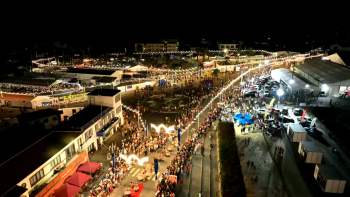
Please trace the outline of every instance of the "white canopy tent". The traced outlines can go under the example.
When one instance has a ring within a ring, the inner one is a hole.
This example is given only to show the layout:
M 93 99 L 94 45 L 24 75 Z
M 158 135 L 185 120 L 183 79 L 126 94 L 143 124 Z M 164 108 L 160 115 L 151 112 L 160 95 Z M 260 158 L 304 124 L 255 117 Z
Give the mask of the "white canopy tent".
M 146 70 L 149 68 L 147 66 L 137 65 L 130 68 L 130 70 L 134 71 L 142 70 Z

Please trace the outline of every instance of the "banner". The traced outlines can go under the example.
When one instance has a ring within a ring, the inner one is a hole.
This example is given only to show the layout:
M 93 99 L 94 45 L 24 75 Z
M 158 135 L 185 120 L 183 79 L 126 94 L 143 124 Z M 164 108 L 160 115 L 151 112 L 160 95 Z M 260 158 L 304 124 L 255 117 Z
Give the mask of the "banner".
M 303 111 L 301 119 L 304 120 L 305 118 L 305 117 L 307 110 L 306 109 L 304 110 Z
M 88 93 L 91 93 L 89 92 L 85 92 L 87 93 L 76 94 L 64 96 L 63 98 L 65 102 L 67 101 L 81 99 L 85 98 Z
M 147 124 L 145 124 L 145 128 L 146 138 L 146 142 L 148 138 L 147 139 L 148 129 Z
M 178 128 L 178 141 L 180 147 L 181 134 L 181 128 Z
M 311 127 L 313 127 L 314 126 L 317 119 L 318 118 L 314 118 L 311 123 L 310 126 Z
M 273 98 L 270 103 L 269 107 L 273 107 L 273 104 L 275 100 L 275 98 Z M 266 119 L 268 113 L 268 109 L 267 108 L 264 115 L 264 119 Z
M 116 154 L 112 153 L 113 167 L 113 174 L 115 174 L 115 164 L 116 166 L 115 159 L 115 155 Z
M 158 166 L 158 159 L 154 159 L 154 165 L 155 175 L 156 173 L 155 179 L 157 180 Z

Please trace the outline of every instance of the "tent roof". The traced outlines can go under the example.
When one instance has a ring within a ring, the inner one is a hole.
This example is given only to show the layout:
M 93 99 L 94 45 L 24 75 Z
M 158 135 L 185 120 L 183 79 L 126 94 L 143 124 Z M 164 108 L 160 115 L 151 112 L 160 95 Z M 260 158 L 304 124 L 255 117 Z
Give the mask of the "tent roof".
M 147 66 L 137 65 L 138 66 L 134 66 L 130 68 L 130 70 L 134 70 L 143 69 L 148 69 L 148 67 Z
M 76 172 L 75 174 L 66 180 L 66 183 L 68 183 L 72 185 L 80 187 L 83 186 L 86 182 L 92 178 L 92 176 L 79 172 Z
M 54 192 L 53 196 L 56 197 L 70 197 L 74 196 L 79 193 L 79 192 L 81 189 L 82 188 L 72 185 L 65 183 L 67 184 L 62 185 L 59 189 Z
M 91 172 L 94 173 L 101 167 L 101 164 L 100 163 L 90 162 L 90 167 L 88 162 L 85 162 L 82 166 L 78 168 L 78 171 L 81 172 L 90 173 L 90 169 L 91 167 Z

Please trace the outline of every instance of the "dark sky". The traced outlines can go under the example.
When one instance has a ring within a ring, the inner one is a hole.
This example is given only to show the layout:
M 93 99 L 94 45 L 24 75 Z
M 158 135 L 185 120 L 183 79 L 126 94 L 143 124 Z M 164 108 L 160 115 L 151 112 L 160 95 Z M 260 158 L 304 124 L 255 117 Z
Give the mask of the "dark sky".
M 213 41 L 228 40 L 265 41 L 269 38 L 277 42 L 288 44 L 294 44 L 303 40 L 328 40 L 333 43 L 338 37 L 343 39 L 350 35 L 346 14 L 345 5 L 331 3 L 303 4 L 295 2 L 281 2 L 277 3 L 264 1 L 250 2 L 246 5 L 242 5 L 238 2 L 204 2 L 193 4 L 175 1 L 159 2 L 124 2 L 108 3 L 84 1 L 86 2 L 78 5 L 68 4 L 46 4 L 22 6 L 21 8 L 15 7 L 10 7 L 4 13 L 1 44 L 12 47 L 21 46 L 27 46 L 38 41 L 51 42 L 61 40 L 80 45 L 91 45 L 97 48 L 104 48 L 109 51 L 119 51 L 126 47 L 132 47 L 134 42 L 146 42 L 150 40 L 162 38 L 177 38 L 183 43 L 196 43 L 202 38 Z

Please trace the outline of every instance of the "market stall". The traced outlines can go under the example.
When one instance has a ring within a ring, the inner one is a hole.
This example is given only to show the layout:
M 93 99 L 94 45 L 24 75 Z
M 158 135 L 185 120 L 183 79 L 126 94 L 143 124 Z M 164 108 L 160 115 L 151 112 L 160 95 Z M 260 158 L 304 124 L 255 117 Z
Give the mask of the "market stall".
M 298 153 L 299 153 L 302 160 L 303 161 L 306 163 L 321 164 L 323 156 L 323 152 L 316 146 L 314 142 L 305 141 L 301 141 L 299 144 Z
M 287 130 L 287 134 L 289 138 L 292 142 L 298 142 L 305 141 L 306 139 L 307 133 L 303 127 L 299 124 L 289 124 Z
M 64 184 L 58 189 L 54 192 L 53 196 L 56 197 L 72 197 L 78 194 L 81 189 L 80 187 L 76 186 L 66 183 Z
M 329 193 L 340 193 L 340 194 L 344 193 L 344 190 L 346 185 L 346 181 L 344 177 L 337 171 L 335 166 L 331 165 L 320 164 L 316 164 L 315 170 L 314 173 L 314 177 L 324 192 Z
M 66 180 L 66 183 L 68 183 L 75 186 L 81 187 L 85 185 L 92 177 L 92 176 L 79 172 L 74 173 L 71 177 Z
M 77 171 L 79 172 L 90 173 L 90 171 L 93 175 L 94 174 L 98 173 L 102 165 L 101 163 L 90 162 L 86 162 L 81 166 L 79 167 Z

